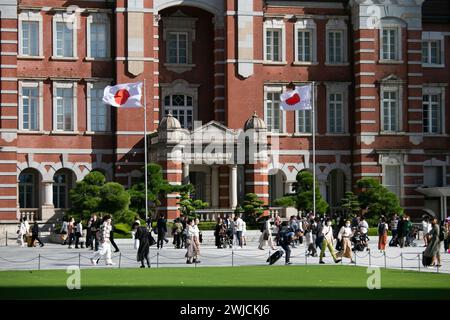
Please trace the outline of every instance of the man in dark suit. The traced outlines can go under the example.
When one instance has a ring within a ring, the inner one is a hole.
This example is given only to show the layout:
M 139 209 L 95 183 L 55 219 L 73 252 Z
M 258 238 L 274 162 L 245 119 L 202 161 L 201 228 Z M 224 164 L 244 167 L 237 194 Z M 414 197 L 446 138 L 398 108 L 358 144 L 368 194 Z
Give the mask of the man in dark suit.
M 157 231 L 158 237 L 157 244 L 157 248 L 163 248 L 163 241 L 166 241 L 167 244 L 168 240 L 164 238 L 167 232 L 167 221 L 164 216 L 165 215 L 161 213 L 159 218 L 157 221 Z

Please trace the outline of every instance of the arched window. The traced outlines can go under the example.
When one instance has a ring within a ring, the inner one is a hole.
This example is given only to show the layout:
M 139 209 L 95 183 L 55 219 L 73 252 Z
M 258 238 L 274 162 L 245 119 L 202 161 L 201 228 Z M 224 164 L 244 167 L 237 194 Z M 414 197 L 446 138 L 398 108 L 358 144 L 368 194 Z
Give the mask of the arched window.
M 171 95 L 164 96 L 164 114 L 168 115 L 170 111 L 172 115 L 179 120 L 182 127 L 188 129 L 192 129 L 193 113 L 193 100 L 192 96 L 185 95 L 179 94 L 175 94 Z
M 56 172 L 54 176 L 53 191 L 53 203 L 55 208 L 65 209 L 69 207 L 69 190 L 72 188 L 73 176 L 72 172 L 63 169 Z
M 38 208 L 38 203 L 39 199 L 38 194 L 38 174 L 31 169 L 27 169 L 19 175 L 19 202 L 20 208 Z
M 335 169 L 330 172 L 328 176 L 327 183 L 327 201 L 330 206 L 334 207 L 338 206 L 341 200 L 344 196 L 346 189 L 346 184 L 345 175 L 343 171 L 338 169 Z

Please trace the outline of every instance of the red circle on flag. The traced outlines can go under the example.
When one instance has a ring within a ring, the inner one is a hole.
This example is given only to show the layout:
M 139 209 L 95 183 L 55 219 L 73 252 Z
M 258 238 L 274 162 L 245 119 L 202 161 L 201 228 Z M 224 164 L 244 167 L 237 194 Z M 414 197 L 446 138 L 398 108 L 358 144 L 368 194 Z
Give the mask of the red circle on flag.
M 286 100 L 286 103 L 289 105 L 294 105 L 300 102 L 301 100 L 301 99 L 298 93 L 295 93 L 294 95 Z
M 129 97 L 130 97 L 130 93 L 125 89 L 119 89 L 114 96 L 114 98 L 117 104 L 121 105 L 125 104 Z

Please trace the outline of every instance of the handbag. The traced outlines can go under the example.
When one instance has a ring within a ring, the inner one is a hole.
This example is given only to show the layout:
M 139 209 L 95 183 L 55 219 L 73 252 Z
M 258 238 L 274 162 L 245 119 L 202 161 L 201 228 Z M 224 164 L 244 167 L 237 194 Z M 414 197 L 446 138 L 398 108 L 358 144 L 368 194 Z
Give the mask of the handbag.
M 152 235 L 151 234 L 150 232 L 149 235 L 149 246 L 154 246 L 152 245 L 156 244 L 156 242 Z

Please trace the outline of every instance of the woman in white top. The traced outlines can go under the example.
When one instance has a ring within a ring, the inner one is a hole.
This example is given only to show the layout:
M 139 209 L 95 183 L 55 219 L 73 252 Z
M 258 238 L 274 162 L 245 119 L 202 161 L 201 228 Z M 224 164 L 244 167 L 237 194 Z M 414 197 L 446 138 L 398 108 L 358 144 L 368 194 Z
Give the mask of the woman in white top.
M 264 250 L 264 247 L 267 243 L 267 241 L 272 249 L 272 250 L 276 250 L 273 241 L 271 229 L 270 217 L 264 217 L 262 218 L 266 220 L 263 223 L 263 228 L 262 233 L 259 239 L 259 244 L 258 248 L 261 250 Z
M 22 219 L 21 218 L 18 233 L 18 242 L 22 248 L 23 246 L 24 248 L 24 236 L 27 234 L 28 230 L 26 226 L 25 221 Z
M 136 231 L 135 229 L 132 229 L 131 234 L 132 232 L 132 237 L 134 240 L 134 249 L 138 250 L 139 246 L 139 239 L 138 239 L 135 237 Z M 139 227 L 141 223 L 140 224 L 140 219 L 136 218 L 134 222 L 134 223 L 138 225 L 138 227 Z M 151 230 L 150 228 L 149 232 L 151 232 Z M 151 225 L 150 227 L 151 229 Z
M 333 244 L 334 239 L 333 235 L 333 231 L 331 225 L 331 220 L 327 218 L 326 223 L 326 224 L 322 229 L 323 240 L 322 245 L 320 256 L 320 260 L 319 262 L 320 264 L 324 264 L 323 258 L 326 248 L 328 248 L 332 256 L 335 263 L 338 263 L 342 260 L 337 258 L 334 251 Z
M 200 250 L 200 231 L 198 227 L 199 221 L 199 220 L 197 217 L 194 221 L 193 230 L 193 236 L 194 250 L 193 263 L 200 263 L 201 261 L 199 260 Z
M 338 240 L 342 242 L 342 247 L 341 251 L 336 255 L 339 257 L 345 257 L 350 259 L 352 264 L 353 263 L 354 263 L 352 256 L 351 243 L 350 239 L 353 235 L 353 232 L 350 226 L 351 224 L 349 220 L 347 220 L 344 226 L 342 226 L 338 234 Z
M 186 263 L 188 264 L 192 264 L 192 260 L 194 256 L 194 237 L 195 233 L 194 226 L 194 220 L 190 219 L 187 220 L 186 233 L 186 247 L 187 251 L 185 256 L 187 259 Z
M 431 224 L 429 222 L 428 217 L 424 217 L 423 221 L 422 222 L 423 237 L 424 243 L 424 247 L 426 247 L 428 243 L 428 234 L 430 230 L 431 232 Z

